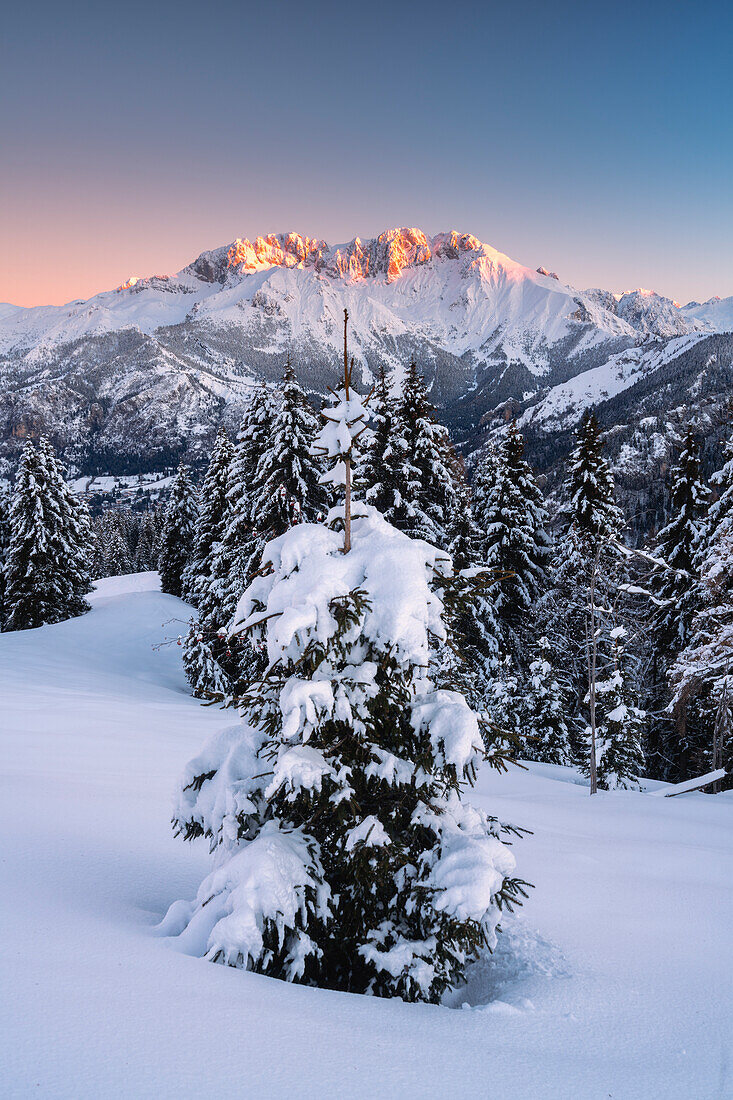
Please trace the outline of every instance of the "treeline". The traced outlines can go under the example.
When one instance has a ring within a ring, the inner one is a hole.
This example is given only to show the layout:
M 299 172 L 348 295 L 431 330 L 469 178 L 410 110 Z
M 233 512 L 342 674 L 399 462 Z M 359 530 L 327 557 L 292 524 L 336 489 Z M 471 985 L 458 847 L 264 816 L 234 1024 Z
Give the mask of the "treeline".
M 669 521 L 646 552 L 626 548 L 625 519 L 615 501 L 613 480 L 595 417 L 590 413 L 581 424 L 565 476 L 561 514 L 551 522 L 515 425 L 483 452 L 470 480 L 445 428 L 439 424 L 414 362 L 396 389 L 382 375 L 370 400 L 371 422 L 358 441 L 361 454 L 355 466 L 355 495 L 376 508 L 400 531 L 443 548 L 461 572 L 476 578 L 474 596 L 450 609 L 463 662 L 436 638 L 434 660 L 447 686 L 460 671 L 462 689 L 491 725 L 504 731 L 524 758 L 581 767 L 594 788 L 634 787 L 642 774 L 670 780 L 688 778 L 718 764 L 730 751 L 727 671 L 721 666 L 727 618 L 733 578 L 722 563 L 710 582 L 711 562 L 725 560 L 723 521 L 728 480 L 733 482 L 731 461 L 715 479 L 720 501 L 707 513 L 707 492 L 698 480 L 696 442 L 690 435 L 673 475 Z M 263 546 L 295 524 L 325 520 L 332 499 L 319 457 L 312 452 L 318 419 L 289 366 L 280 389 L 257 388 L 234 443 L 221 430 L 198 495 L 185 468 L 180 466 L 163 530 L 160 565 L 165 590 L 188 599 L 198 611 L 182 643 L 185 671 L 196 696 L 232 700 L 267 659 L 228 635 L 240 595 L 259 570 Z

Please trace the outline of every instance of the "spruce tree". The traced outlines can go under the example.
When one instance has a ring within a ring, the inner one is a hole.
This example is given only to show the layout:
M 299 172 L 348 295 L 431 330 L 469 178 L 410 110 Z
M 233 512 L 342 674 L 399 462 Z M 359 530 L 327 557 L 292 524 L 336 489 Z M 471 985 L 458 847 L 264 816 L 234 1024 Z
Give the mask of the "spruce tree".
M 688 430 L 679 459 L 672 471 L 669 522 L 660 531 L 653 549 L 654 555 L 666 564 L 652 569 L 650 584 L 655 600 L 650 642 L 651 650 L 648 696 L 648 704 L 652 712 L 648 737 L 649 754 L 654 772 L 668 779 L 679 780 L 685 768 L 687 732 L 680 738 L 670 715 L 665 710 L 669 700 L 668 671 L 676 656 L 690 642 L 693 619 L 701 603 L 700 585 L 696 579 L 696 559 L 704 531 L 709 492 L 700 477 L 699 449 L 692 431 Z
M 208 581 L 211 576 L 214 556 L 223 537 L 228 519 L 228 496 L 230 470 L 234 449 L 224 428 L 220 428 L 217 434 L 209 463 L 201 486 L 193 547 L 184 575 L 184 594 L 187 601 L 199 607 L 201 601 L 212 600 L 212 596 L 208 591 Z M 207 619 L 209 608 L 200 607 L 200 618 Z
M 498 582 L 495 576 L 486 569 L 482 553 L 482 534 L 475 522 L 467 487 L 459 491 L 449 551 L 456 573 L 474 577 L 474 588 L 467 598 L 458 604 L 452 623 L 453 632 L 461 653 L 462 660 L 469 673 L 463 688 L 471 706 L 481 711 L 486 705 L 491 683 L 495 676 L 500 656 L 501 632 L 495 611 L 495 599 Z
M 435 411 L 428 399 L 425 386 L 413 359 L 406 374 L 394 417 L 393 436 L 400 490 L 404 503 L 404 518 L 400 515 L 403 530 L 413 538 L 422 538 L 446 549 L 450 540 L 451 528 L 457 503 L 454 451 L 447 430 L 435 420 Z
M 0 484 L 0 631 L 5 615 L 5 590 L 4 565 L 10 541 L 10 514 L 11 496 L 4 484 Z
M 598 785 L 599 716 L 600 710 L 598 687 L 610 676 L 614 647 L 610 632 L 615 628 L 623 574 L 616 546 L 621 537 L 623 516 L 615 502 L 613 476 L 603 454 L 603 443 L 596 418 L 590 410 L 579 425 L 576 446 L 570 459 L 566 488 L 566 509 L 567 529 L 558 546 L 554 574 L 554 591 L 549 600 L 554 609 L 551 624 L 554 636 L 564 640 L 563 661 L 571 675 L 577 705 L 590 731 L 587 746 L 575 745 L 589 771 L 591 795 L 596 792 Z
M 363 492 L 364 499 L 381 513 L 389 523 L 401 530 L 407 530 L 412 516 L 408 500 L 418 494 L 417 472 L 413 472 L 411 481 L 406 475 L 407 440 L 396 415 L 395 402 L 390 393 L 386 375 L 382 367 L 370 404 L 372 426 L 363 461 L 358 472 L 357 489 Z
M 282 383 L 280 402 L 273 420 L 269 445 L 258 464 L 253 496 L 253 518 L 264 540 L 281 534 L 295 523 L 323 518 L 329 504 L 327 492 L 321 482 L 322 468 L 310 451 L 318 429 L 318 419 L 296 379 L 293 367 L 288 359 Z
M 603 454 L 603 441 L 599 425 L 593 411 L 589 410 L 582 419 L 577 436 L 576 444 L 569 463 L 568 482 L 569 514 L 570 525 L 575 525 L 583 538 L 591 541 L 599 539 L 617 539 L 623 526 L 623 516 L 615 501 L 613 476 Z
M 162 591 L 178 597 L 183 597 L 183 582 L 184 572 L 193 550 L 196 526 L 197 508 L 195 491 L 191 482 L 188 466 L 180 463 L 173 483 L 163 526 L 158 568 L 160 574 Z
M 254 551 L 259 542 L 253 508 L 253 489 L 262 460 L 270 445 L 277 400 L 264 385 L 254 387 L 249 405 L 242 420 L 234 453 L 229 468 L 229 485 L 227 491 L 227 518 L 222 537 L 213 556 L 211 575 L 211 590 L 217 602 L 216 616 L 220 627 L 224 629 L 230 621 L 238 600 L 247 585 Z
M 558 681 L 554 666 L 555 658 L 548 639 L 542 636 L 536 646 L 535 655 L 529 665 L 529 673 L 519 709 L 520 721 L 521 752 L 525 759 L 559 765 L 568 765 L 572 763 L 572 754 L 566 695 Z
M 655 615 L 654 628 L 654 644 L 659 653 L 676 653 L 687 644 L 690 634 L 691 621 L 696 608 L 695 587 L 695 558 L 705 525 L 705 518 L 710 494 L 700 477 L 699 449 L 692 431 L 688 430 L 680 456 L 672 472 L 672 478 L 669 522 L 659 533 L 654 549 L 654 555 L 664 561 L 671 569 L 659 567 L 652 571 L 651 583 L 658 602 L 662 604 Z
M 644 757 L 642 739 L 645 715 L 634 703 L 627 682 L 623 665 L 623 649 L 621 640 L 625 632 L 620 626 L 611 630 L 611 661 L 603 678 L 599 679 L 596 688 L 598 704 L 596 762 L 598 786 L 603 789 L 633 789 L 639 787 L 639 779 L 644 769 Z M 590 774 L 589 757 L 586 756 L 585 774 Z
M 354 437 L 361 432 L 366 413 L 346 368 L 343 385 L 329 408 L 315 448 L 335 463 L 328 480 L 344 487 L 345 499 L 324 524 L 300 524 L 269 543 L 263 566 L 240 600 L 232 629 L 266 645 L 268 664 L 265 676 L 250 684 L 241 700 L 244 724 L 215 738 L 186 770 L 175 825 L 186 836 L 208 835 L 218 862 L 185 914 L 178 904 L 165 927 L 197 938 L 209 959 L 291 981 L 375 995 L 434 1002 L 464 978 L 466 964 L 495 942 L 499 910 L 523 893 L 499 822 L 462 801 L 462 785 L 473 780 L 482 750 L 477 718 L 458 691 L 436 688 L 428 676 L 430 636 L 445 636 L 441 596 L 454 575 L 448 555 L 391 527 L 375 509 L 356 503 L 350 513 L 348 492 Z
M 197 620 L 192 621 L 184 642 L 183 657 L 184 670 L 195 696 L 208 698 L 215 694 L 227 694 L 232 662 L 228 644 L 221 634 L 223 624 L 220 617 L 222 578 L 216 573 L 221 545 L 229 520 L 228 496 L 234 449 L 224 429 L 219 430 L 200 493 L 200 502 L 193 553 L 185 572 L 186 597 L 198 610 Z
M 477 471 L 474 483 L 473 504 L 475 520 L 482 533 L 482 556 L 485 563 L 494 571 L 498 581 L 494 589 L 496 615 L 500 625 L 504 652 L 512 654 L 520 665 L 530 627 L 529 616 L 548 585 L 547 572 L 550 554 L 550 541 L 546 531 L 547 518 L 541 493 L 530 468 L 524 459 L 524 441 L 513 426 L 502 443 L 488 452 Z
M 10 537 L 4 568 L 5 596 L 5 630 L 25 629 L 56 622 L 84 613 L 89 608 L 84 598 L 91 586 L 89 567 L 91 535 L 87 508 L 72 497 L 49 442 L 42 436 L 37 448 L 28 440 L 22 452 L 10 509 Z
M 700 606 L 692 621 L 688 644 L 677 656 L 669 675 L 672 693 L 669 710 L 675 720 L 675 731 L 679 740 L 681 778 L 688 778 L 716 767 L 730 768 L 733 763 L 733 747 L 727 734 L 729 723 L 728 717 L 733 696 L 733 440 L 726 445 L 727 462 L 710 481 L 719 488 L 719 497 L 710 507 L 694 562 L 699 581 Z

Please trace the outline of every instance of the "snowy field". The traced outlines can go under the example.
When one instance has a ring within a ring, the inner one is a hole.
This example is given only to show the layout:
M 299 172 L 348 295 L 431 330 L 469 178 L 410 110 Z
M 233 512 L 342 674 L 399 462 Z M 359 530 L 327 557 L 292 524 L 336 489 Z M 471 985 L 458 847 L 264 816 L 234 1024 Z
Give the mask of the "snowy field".
M 0 1096 L 58 1098 L 382 1097 L 571 1098 L 705 1098 L 733 1096 L 733 797 L 690 794 L 667 800 L 636 793 L 601 793 L 594 799 L 571 770 L 539 765 L 501 777 L 487 772 L 472 796 L 503 819 L 535 830 L 516 847 L 520 874 L 536 885 L 519 919 L 509 921 L 490 974 L 477 970 L 453 1008 L 411 1005 L 293 986 L 181 955 L 153 930 L 173 900 L 193 897 L 208 867 L 207 846 L 185 845 L 170 834 L 172 789 L 185 763 L 231 715 L 198 705 L 186 692 L 176 645 L 154 651 L 153 644 L 178 633 L 189 610 L 179 600 L 158 593 L 155 573 L 100 581 L 91 615 L 26 633 L 0 634 L 1 828 L 0 897 Z

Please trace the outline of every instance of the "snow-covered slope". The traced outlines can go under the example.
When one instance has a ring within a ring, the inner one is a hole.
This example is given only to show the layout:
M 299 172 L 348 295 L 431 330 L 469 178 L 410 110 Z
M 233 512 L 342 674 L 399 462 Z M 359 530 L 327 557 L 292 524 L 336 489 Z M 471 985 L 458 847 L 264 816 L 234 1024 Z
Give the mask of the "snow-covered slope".
M 600 794 L 592 800 L 574 771 L 538 765 L 503 776 L 484 774 L 472 798 L 499 815 L 535 831 L 516 845 L 520 870 L 535 886 L 521 916 L 508 920 L 496 957 L 452 1001 L 463 1010 L 365 998 L 289 985 L 176 953 L 154 930 L 171 900 L 192 895 L 209 866 L 206 846 L 186 845 L 170 835 L 172 789 L 187 759 L 198 752 L 207 733 L 231 722 L 231 716 L 200 706 L 185 692 L 178 647 L 152 648 L 178 631 L 189 608 L 158 591 L 154 573 L 101 581 L 89 616 L 40 630 L 0 635 L 0 745 L 3 761 L 0 791 L 0 921 L 3 931 L 0 959 L 0 1059 L 4 1099 L 72 1100 L 248 1096 L 273 1098 L 483 1096 L 584 1100 L 612 1096 L 626 1100 L 725 1097 L 731 1092 L 732 941 L 733 797 L 692 794 L 669 800 L 636 793 Z

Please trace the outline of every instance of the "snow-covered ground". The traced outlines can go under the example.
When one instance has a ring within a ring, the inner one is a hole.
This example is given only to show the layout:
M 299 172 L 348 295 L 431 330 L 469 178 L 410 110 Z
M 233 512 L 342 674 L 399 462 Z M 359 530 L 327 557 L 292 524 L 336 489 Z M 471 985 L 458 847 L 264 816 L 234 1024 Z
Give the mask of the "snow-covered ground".
M 183 956 L 153 930 L 173 900 L 193 896 L 209 865 L 205 848 L 173 840 L 169 824 L 172 790 L 184 765 L 212 731 L 232 719 L 186 695 L 178 647 L 152 648 L 178 633 L 189 609 L 159 592 L 155 573 L 100 581 L 92 612 L 81 619 L 34 631 L 0 635 L 0 836 L 0 989 L 0 1095 L 10 1097 L 75 1098 L 363 1097 L 632 1098 L 733 1097 L 733 873 L 733 797 L 690 794 L 668 799 L 633 793 L 601 794 L 593 800 L 572 770 L 542 766 L 482 777 L 474 797 L 503 818 L 535 831 L 516 847 L 520 873 L 536 885 L 520 918 L 511 921 L 490 971 L 478 970 L 455 1002 L 473 1005 L 462 1010 L 371 999 L 294 986 Z

